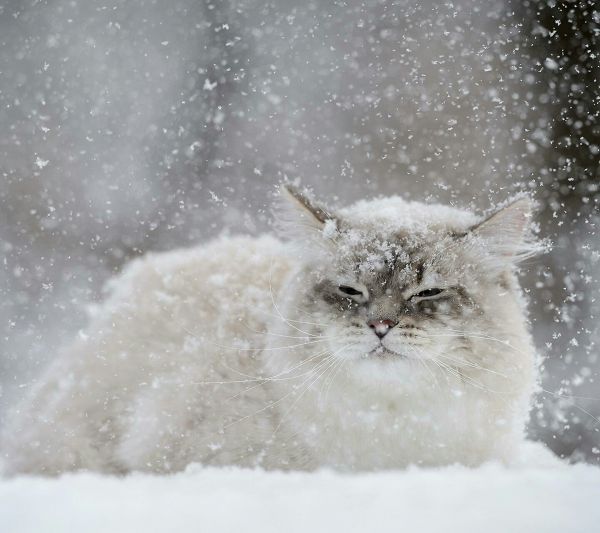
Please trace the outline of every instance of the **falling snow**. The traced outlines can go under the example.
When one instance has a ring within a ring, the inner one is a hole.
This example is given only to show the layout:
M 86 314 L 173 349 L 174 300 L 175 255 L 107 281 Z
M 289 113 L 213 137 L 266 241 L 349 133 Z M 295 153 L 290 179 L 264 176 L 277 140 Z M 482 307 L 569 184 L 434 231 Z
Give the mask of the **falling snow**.
M 472 208 L 481 213 L 519 192 L 528 192 L 538 201 L 538 235 L 552 241 L 554 250 L 524 265 L 521 279 L 529 300 L 532 333 L 545 360 L 541 388 L 528 431 L 566 459 L 600 463 L 600 299 L 600 9 L 596 0 L 507 0 L 438 2 L 391 0 L 289 2 L 172 0 L 168 6 L 141 0 L 108 4 L 55 0 L 48 2 L 5 2 L 0 8 L 0 252 L 0 425 L 7 408 L 29 387 L 58 350 L 85 325 L 84 309 L 102 299 L 102 286 L 130 260 L 146 252 L 190 245 L 225 232 L 258 234 L 269 229 L 273 187 L 284 179 L 298 179 L 340 206 L 367 196 L 402 194 L 405 198 Z

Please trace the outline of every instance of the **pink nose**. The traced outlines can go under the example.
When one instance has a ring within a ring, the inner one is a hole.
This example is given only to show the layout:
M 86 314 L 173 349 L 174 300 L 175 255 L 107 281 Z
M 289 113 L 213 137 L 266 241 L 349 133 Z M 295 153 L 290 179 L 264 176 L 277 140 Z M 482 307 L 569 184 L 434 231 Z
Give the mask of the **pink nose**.
M 386 319 L 384 320 L 372 320 L 368 322 L 368 325 L 381 340 L 389 331 L 392 328 L 398 323 L 392 320 Z

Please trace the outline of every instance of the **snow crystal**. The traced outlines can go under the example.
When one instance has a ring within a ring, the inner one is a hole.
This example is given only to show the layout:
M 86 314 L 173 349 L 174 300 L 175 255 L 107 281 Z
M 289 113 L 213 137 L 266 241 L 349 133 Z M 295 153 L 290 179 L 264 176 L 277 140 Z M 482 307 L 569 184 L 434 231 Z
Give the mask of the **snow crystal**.
M 211 82 L 207 77 L 204 82 L 203 89 L 207 91 L 211 91 L 217 87 L 218 83 L 219 82 Z
M 550 70 L 558 70 L 559 66 L 559 65 L 554 59 L 550 58 L 546 58 L 544 62 L 544 66 Z
M 41 158 L 38 156 L 37 158 L 36 156 L 35 164 L 39 169 L 43 169 L 44 168 L 48 165 L 49 161 L 50 160 L 45 160 Z

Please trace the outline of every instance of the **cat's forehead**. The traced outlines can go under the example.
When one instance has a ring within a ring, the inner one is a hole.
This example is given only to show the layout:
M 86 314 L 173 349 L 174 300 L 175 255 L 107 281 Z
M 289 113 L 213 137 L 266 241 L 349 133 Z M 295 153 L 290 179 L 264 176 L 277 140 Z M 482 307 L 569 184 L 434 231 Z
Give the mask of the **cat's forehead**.
M 425 264 L 431 257 L 436 244 L 436 240 L 415 234 L 395 233 L 390 234 L 380 232 L 359 230 L 354 228 L 345 232 L 338 238 L 337 243 L 338 252 L 335 263 L 337 268 L 343 272 L 350 273 L 361 279 L 374 281 L 388 278 L 393 272 L 396 278 L 401 278 L 407 282 L 420 276 Z
M 478 223 L 478 217 L 471 212 L 440 204 L 428 204 L 420 202 L 409 202 L 398 196 L 394 196 L 372 200 L 362 200 L 339 211 L 342 217 L 351 227 L 361 230 L 365 233 L 374 233 L 393 240 L 396 236 L 400 238 L 426 239 L 433 237 L 437 234 L 460 233 Z
M 464 232 L 478 222 L 477 216 L 469 212 L 442 205 L 408 202 L 399 197 L 391 197 L 375 200 L 359 202 L 341 211 L 346 228 L 338 238 L 338 267 L 343 270 L 351 269 L 362 278 L 379 278 L 393 274 L 398 281 L 410 282 L 419 279 L 427 265 L 433 263 L 445 254 L 450 254 L 453 247 L 448 244 L 454 242 L 453 236 Z

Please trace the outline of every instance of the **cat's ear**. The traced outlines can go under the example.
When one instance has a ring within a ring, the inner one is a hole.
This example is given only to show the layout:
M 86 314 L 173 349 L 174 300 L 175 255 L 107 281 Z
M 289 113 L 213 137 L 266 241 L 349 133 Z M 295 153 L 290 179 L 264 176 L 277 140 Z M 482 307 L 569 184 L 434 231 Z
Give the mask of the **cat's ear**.
M 482 245 L 489 254 L 497 259 L 506 263 L 516 263 L 534 255 L 539 252 L 541 248 L 532 235 L 532 221 L 535 204 L 529 197 L 521 197 L 514 200 L 495 212 L 470 230 L 469 234 L 474 240 Z
M 326 206 L 316 200 L 310 190 L 300 188 L 288 183 L 279 186 L 279 201 L 276 207 L 275 216 L 278 230 L 289 238 L 321 235 L 327 228 L 336 228 L 336 218 Z
M 314 199 L 313 194 L 307 189 L 302 190 L 291 184 L 287 183 L 281 186 L 280 193 L 283 197 L 284 201 L 288 204 L 295 214 L 295 217 L 300 221 L 316 229 L 322 229 L 327 220 L 334 220 L 333 216 L 326 207 Z

